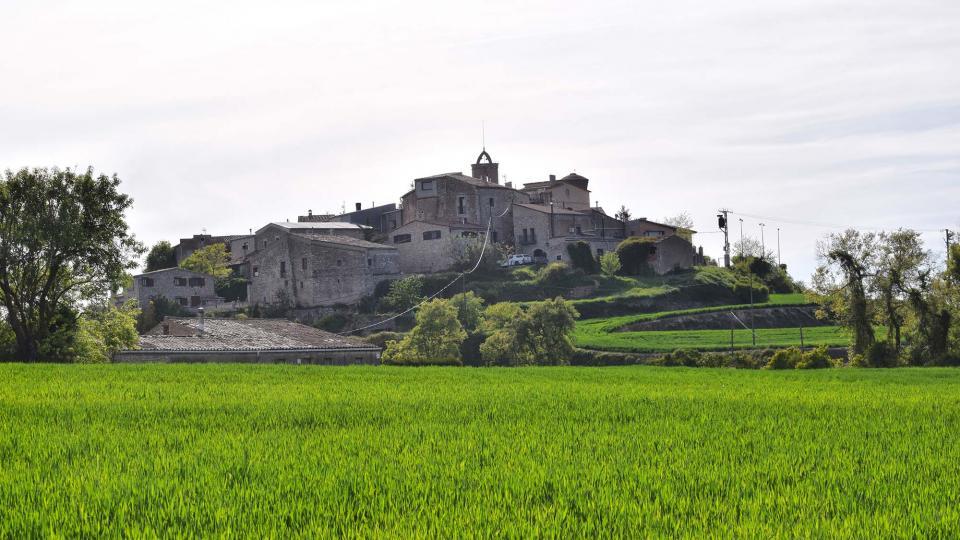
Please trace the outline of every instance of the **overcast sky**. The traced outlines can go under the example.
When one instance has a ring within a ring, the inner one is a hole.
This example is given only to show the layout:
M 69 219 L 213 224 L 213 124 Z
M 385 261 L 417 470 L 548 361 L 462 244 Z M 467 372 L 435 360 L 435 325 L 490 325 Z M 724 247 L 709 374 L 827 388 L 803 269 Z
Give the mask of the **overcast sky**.
M 486 144 L 508 182 L 521 183 L 576 171 L 590 179 L 594 198 L 611 214 L 623 203 L 636 215 L 657 219 L 685 211 L 692 214 L 707 254 L 722 256 L 722 235 L 713 234 L 717 208 L 765 218 L 744 217 L 745 234 L 759 237 L 758 221 L 765 221 L 767 246 L 773 246 L 780 226 L 783 258 L 798 279 L 810 279 L 816 240 L 832 229 L 819 225 L 925 229 L 929 248 L 943 252 L 942 228 L 960 225 L 960 3 L 956 0 L 669 1 L 401 2 L 81 1 L 1 0 L 0 15 L 0 168 L 89 165 L 120 176 L 136 203 L 128 218 L 137 236 L 148 244 L 201 232 L 231 235 L 307 212 L 337 212 L 344 205 L 397 202 L 414 177 L 468 169 L 481 147 L 481 123 L 486 124 Z M 739 216 L 732 216 L 732 239 L 739 237 Z

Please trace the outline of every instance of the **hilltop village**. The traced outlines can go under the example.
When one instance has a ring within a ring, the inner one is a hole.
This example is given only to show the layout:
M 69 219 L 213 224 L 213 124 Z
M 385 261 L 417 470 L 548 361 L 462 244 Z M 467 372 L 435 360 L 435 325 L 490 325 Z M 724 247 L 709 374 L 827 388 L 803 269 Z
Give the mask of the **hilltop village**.
M 357 202 L 354 211 L 335 215 L 321 215 L 308 211 L 295 222 L 285 221 L 270 222 L 247 234 L 215 236 L 204 233 L 181 239 L 174 247 L 169 267 L 138 274 L 121 299 L 135 299 L 141 307 L 160 297 L 193 314 L 200 308 L 213 313 L 252 307 L 267 309 L 281 304 L 305 313 L 317 313 L 333 306 L 354 306 L 373 293 L 378 284 L 417 274 L 451 271 L 473 244 L 485 241 L 503 257 L 510 253 L 527 255 L 534 264 L 570 260 L 569 245 L 585 243 L 595 258 L 613 251 L 627 236 L 650 237 L 649 267 L 659 275 L 703 263 L 703 253 L 692 245 L 692 231 L 640 218 L 618 219 L 591 202 L 590 179 L 575 173 L 517 185 L 500 181 L 499 165 L 484 148 L 471 166 L 470 175 L 455 171 L 414 179 L 410 190 L 400 196 L 400 203 L 364 208 Z M 179 267 L 180 263 L 202 247 L 223 244 L 233 275 L 243 278 L 241 289 L 230 299 L 217 294 L 214 277 Z

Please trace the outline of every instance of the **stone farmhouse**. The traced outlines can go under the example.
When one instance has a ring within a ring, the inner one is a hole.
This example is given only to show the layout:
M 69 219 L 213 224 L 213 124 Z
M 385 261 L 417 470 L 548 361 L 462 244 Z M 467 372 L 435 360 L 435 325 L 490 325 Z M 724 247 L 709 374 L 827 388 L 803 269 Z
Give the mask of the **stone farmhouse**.
M 181 268 L 174 267 L 135 275 L 133 279 L 133 287 L 117 298 L 119 302 L 123 302 L 131 299 L 135 300 L 141 308 L 148 305 L 150 300 L 162 297 L 181 306 L 188 311 L 195 313 L 198 307 L 209 308 L 224 303 L 224 299 L 217 296 L 215 292 L 215 277 Z
M 266 305 L 286 304 L 297 309 L 357 303 L 364 296 L 371 294 L 378 282 L 399 277 L 400 269 L 397 251 L 394 247 L 365 240 L 369 227 L 343 222 L 274 222 L 256 231 L 252 243 L 255 249 L 245 257 L 246 272 L 250 281 L 248 295 L 250 303 Z

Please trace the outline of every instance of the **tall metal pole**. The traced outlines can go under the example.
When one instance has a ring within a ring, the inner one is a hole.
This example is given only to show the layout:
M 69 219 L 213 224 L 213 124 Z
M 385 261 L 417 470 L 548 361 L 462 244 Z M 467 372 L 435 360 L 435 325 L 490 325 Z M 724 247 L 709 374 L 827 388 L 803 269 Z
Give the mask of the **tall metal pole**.
M 743 238 L 743 219 L 739 217 L 740 229 L 740 252 L 739 254 L 741 258 L 745 255 L 744 251 Z
M 766 257 L 765 247 L 764 234 L 764 230 L 765 224 L 761 222 L 759 225 L 761 229 L 761 259 L 765 259 Z
M 777 256 L 778 266 L 782 266 L 781 258 L 780 237 L 780 229 L 778 226 L 777 231 Z
M 718 215 L 719 225 L 724 233 L 724 268 L 730 268 L 730 255 L 729 232 L 729 226 L 728 215 L 729 211 L 725 209 L 720 209 Z

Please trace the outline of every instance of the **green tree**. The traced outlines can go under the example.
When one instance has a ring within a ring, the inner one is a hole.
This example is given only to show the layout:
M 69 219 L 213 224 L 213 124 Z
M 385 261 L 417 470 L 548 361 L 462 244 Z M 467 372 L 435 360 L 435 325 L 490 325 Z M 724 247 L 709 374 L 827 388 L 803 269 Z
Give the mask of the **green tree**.
M 863 355 L 875 341 L 872 323 L 871 310 L 867 294 L 868 280 L 876 266 L 876 260 L 879 252 L 877 235 L 873 233 L 861 233 L 855 230 L 848 230 L 840 234 L 832 234 L 823 242 L 818 245 L 818 256 L 820 263 L 813 277 L 813 286 L 817 300 L 821 306 L 820 315 L 833 315 L 845 326 L 851 330 L 853 337 L 851 352 L 856 355 Z
M 198 249 L 180 263 L 180 267 L 192 271 L 210 275 L 216 278 L 227 278 L 231 273 L 229 266 L 230 256 L 223 243 L 216 243 Z
M 529 334 L 534 340 L 534 348 L 539 364 L 567 364 L 572 356 L 574 351 L 571 335 L 575 327 L 575 321 L 580 316 L 571 303 L 558 296 L 551 300 L 547 300 L 534 304 L 528 311 L 530 329 Z
M 145 264 L 145 271 L 149 272 L 157 270 L 176 267 L 176 258 L 174 249 L 168 241 L 161 240 L 152 247 L 146 257 Z
M 138 347 L 138 334 L 136 328 L 136 322 L 140 311 L 136 306 L 135 302 L 131 301 L 119 307 L 108 305 L 90 309 L 81 315 L 78 328 L 76 361 L 94 363 L 109 362 L 116 351 L 127 349 L 134 349 Z
M 686 212 L 681 212 L 680 214 L 670 217 L 664 218 L 663 223 L 677 228 L 676 234 L 689 242 L 693 243 L 693 229 L 694 223 L 692 217 Z
M 389 291 L 384 298 L 384 303 L 388 309 L 396 311 L 404 311 L 418 304 L 423 301 L 423 290 L 424 282 L 422 277 L 414 275 L 397 280 L 390 283 Z
M 486 310 L 484 317 L 484 328 L 488 336 L 480 347 L 481 357 L 487 364 L 504 363 L 513 365 L 536 364 L 563 364 L 568 363 L 574 351 L 571 335 L 575 325 L 575 320 L 579 315 L 572 305 L 561 297 L 537 303 L 525 310 L 513 303 L 502 303 L 491 306 Z
M 625 223 L 631 221 L 631 213 L 629 209 L 624 205 L 622 205 L 619 210 L 615 214 L 615 219 L 619 220 Z
M 457 309 L 449 300 L 433 299 L 419 308 L 416 318 L 416 326 L 400 341 L 389 341 L 383 355 L 384 363 L 421 365 L 436 364 L 461 364 L 460 346 L 467 336 L 457 316 Z
M 68 311 L 77 311 L 79 306 L 96 298 L 103 298 L 120 287 L 126 271 L 133 268 L 144 249 L 129 231 L 124 215 L 132 203 L 132 199 L 118 190 L 121 180 L 116 176 L 94 175 L 92 167 L 83 172 L 55 169 L 23 169 L 15 173 L 7 171 L 0 181 L 0 303 L 5 308 L 7 320 L 16 338 L 16 358 L 23 361 L 39 361 L 42 343 L 56 331 L 55 320 Z
M 500 269 L 499 264 L 501 257 L 502 249 L 498 244 L 491 242 L 484 242 L 484 236 L 455 237 L 450 240 L 449 247 L 449 252 L 453 260 L 452 269 L 458 271 L 467 271 L 476 267 L 476 272 L 483 274 L 497 273 Z
M 530 327 L 528 316 L 519 305 L 507 302 L 490 305 L 484 313 L 483 329 L 487 335 L 486 340 L 480 346 L 481 359 L 488 364 L 494 364 L 505 363 L 515 365 L 532 364 L 535 360 L 535 352 L 532 347 L 532 341 L 529 337 Z
M 909 291 L 922 286 L 922 276 L 928 274 L 931 256 L 924 248 L 920 234 L 915 231 L 902 229 L 892 233 L 879 235 L 878 253 L 875 272 L 869 288 L 877 296 L 879 307 L 877 311 L 887 328 L 887 339 L 892 340 L 897 354 L 901 349 L 901 334 L 907 318 Z
M 469 334 L 479 329 L 483 321 L 484 305 L 484 299 L 478 296 L 472 291 L 468 291 L 454 295 L 449 301 L 457 310 L 457 317 L 463 327 Z
M 602 273 L 608 277 L 614 277 L 622 268 L 619 255 L 614 252 L 608 252 L 600 257 L 600 265 Z

